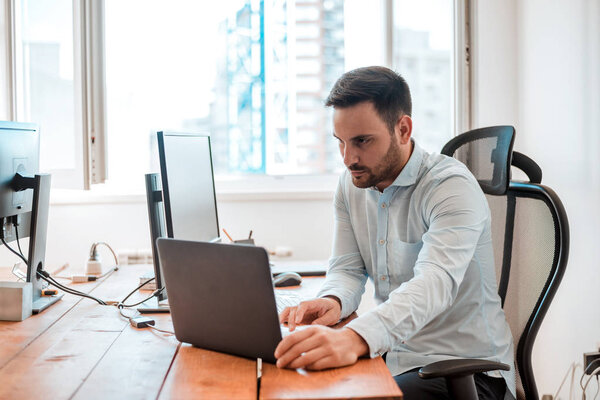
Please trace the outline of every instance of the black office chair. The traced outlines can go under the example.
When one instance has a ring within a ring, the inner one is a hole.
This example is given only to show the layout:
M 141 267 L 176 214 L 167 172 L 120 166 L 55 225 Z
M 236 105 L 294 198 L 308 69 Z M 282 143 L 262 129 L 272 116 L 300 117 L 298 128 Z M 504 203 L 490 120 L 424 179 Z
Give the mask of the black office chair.
M 516 351 L 517 399 L 539 399 L 532 368 L 531 355 L 534 341 L 540 326 L 565 272 L 569 248 L 569 227 L 565 210 L 560 200 L 553 190 L 541 184 L 542 171 L 535 162 L 525 155 L 512 151 L 515 132 L 512 126 L 500 126 L 473 130 L 456 137 L 446 144 L 442 150 L 442 154 L 453 156 L 464 162 L 477 179 L 486 195 L 492 214 L 492 233 L 500 297 L 514 340 Z M 420 369 L 419 374 L 424 379 L 444 377 L 451 395 L 456 399 L 477 399 L 473 373 L 510 368 L 506 364 L 473 359 L 437 361 Z M 520 169 L 527 175 L 529 182 L 510 182 L 510 165 Z

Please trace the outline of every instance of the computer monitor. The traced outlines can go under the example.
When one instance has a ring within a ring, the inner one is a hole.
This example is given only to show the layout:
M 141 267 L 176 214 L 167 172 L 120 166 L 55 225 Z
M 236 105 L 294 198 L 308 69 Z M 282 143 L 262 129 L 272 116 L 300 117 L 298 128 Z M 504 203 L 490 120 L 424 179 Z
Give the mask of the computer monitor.
M 210 142 L 210 137 L 202 134 L 191 134 L 158 132 L 158 145 L 160 162 L 162 189 L 166 228 L 168 237 L 186 240 L 201 241 L 214 241 L 219 239 L 219 229 Z
M 146 192 L 156 288 L 164 287 L 163 276 L 156 246 L 156 238 L 167 237 L 198 241 L 214 241 L 219 239 L 219 230 L 210 144 L 210 139 L 207 135 L 157 132 L 161 174 L 145 174 Z M 169 308 L 159 302 L 167 299 L 166 288 L 154 299 L 148 301 L 138 308 L 141 313 L 156 312 L 168 312 Z
M 36 273 L 44 269 L 50 188 L 50 174 L 39 174 L 39 130 L 37 124 L 0 121 L 0 236 L 7 244 L 21 238 L 29 237 L 29 245 L 27 261 L 27 281 L 32 283 L 33 297 L 32 309 L 33 313 L 38 313 L 58 300 L 62 296 L 46 297 L 41 297 L 42 281 Z
M 165 285 L 162 280 L 162 271 L 159 260 L 156 242 L 158 238 L 166 237 L 163 202 L 162 197 L 162 190 L 160 180 L 160 174 L 154 173 L 145 175 L 146 194 L 151 238 L 151 245 L 153 260 L 156 288 L 161 288 Z M 166 288 L 156 296 L 158 301 L 167 300 L 167 295 Z

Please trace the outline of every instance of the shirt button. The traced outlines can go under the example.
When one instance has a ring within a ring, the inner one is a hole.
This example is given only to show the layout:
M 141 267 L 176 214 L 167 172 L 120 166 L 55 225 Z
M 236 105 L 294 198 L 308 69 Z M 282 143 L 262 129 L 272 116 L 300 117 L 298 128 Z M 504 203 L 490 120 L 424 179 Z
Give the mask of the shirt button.
M 381 276 L 381 278 L 379 278 L 383 281 L 386 281 L 387 277 L 385 276 Z
M 379 242 L 380 246 L 381 245 L 385 244 L 385 240 L 381 239 Z
M 382 203 L 381 207 L 384 208 L 386 208 L 386 204 L 384 203 Z

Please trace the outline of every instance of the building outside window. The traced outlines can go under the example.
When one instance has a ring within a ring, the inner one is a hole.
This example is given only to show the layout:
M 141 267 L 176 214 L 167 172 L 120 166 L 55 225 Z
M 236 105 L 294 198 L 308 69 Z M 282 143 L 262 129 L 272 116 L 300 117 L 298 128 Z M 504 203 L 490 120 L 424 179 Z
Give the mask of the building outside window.
M 207 3 L 188 0 L 104 0 L 103 33 L 105 59 L 89 61 L 105 65 L 104 92 L 105 100 L 107 183 L 118 187 L 143 188 L 143 174 L 157 170 L 156 130 L 204 132 L 211 136 L 216 176 L 281 175 L 316 175 L 337 174 L 343 168 L 332 133 L 331 110 L 323 107 L 324 100 L 338 77 L 348 69 L 375 64 L 390 66 L 406 78 L 412 90 L 413 100 L 414 137 L 429 151 L 438 151 L 453 135 L 452 73 L 453 35 L 452 2 L 444 0 L 394 0 L 376 1 L 308 0 L 241 0 Z M 42 126 L 41 169 L 72 168 L 79 151 L 74 138 L 80 135 L 77 101 L 77 51 L 73 52 L 76 16 L 70 0 L 20 0 L 20 66 L 21 120 L 38 122 Z M 390 3 L 393 11 L 391 37 L 386 36 L 385 22 Z M 386 59 L 386 50 L 390 46 L 392 59 Z

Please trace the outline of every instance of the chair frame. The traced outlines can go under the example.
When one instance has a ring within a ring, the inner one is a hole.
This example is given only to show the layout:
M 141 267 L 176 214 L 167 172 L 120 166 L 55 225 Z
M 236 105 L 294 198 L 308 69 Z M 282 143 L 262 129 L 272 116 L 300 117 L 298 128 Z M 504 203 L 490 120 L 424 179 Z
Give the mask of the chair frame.
M 518 341 L 515 360 L 527 399 L 539 399 L 533 371 L 531 357 L 534 342 L 540 327 L 564 275 L 568 260 L 570 235 L 567 215 L 561 200 L 551 188 L 541 184 L 542 170 L 531 158 L 511 150 L 514 142 L 514 128 L 506 126 L 501 127 L 481 128 L 456 137 L 447 143 L 442 150 L 442 154 L 452 156 L 457 148 L 474 139 L 494 136 L 490 131 L 494 129 L 502 129 L 504 135 L 511 135 L 507 163 L 508 172 L 511 165 L 523 170 L 530 179 L 529 183 L 511 181 L 507 179 L 507 189 L 503 192 L 496 190 L 498 187 L 485 186 L 480 182 L 484 191 L 491 195 L 503 195 L 508 197 L 509 203 L 517 197 L 534 199 L 544 201 L 551 213 L 555 229 L 555 249 L 553 263 L 541 293 Z M 474 359 L 461 359 L 457 360 L 446 360 L 430 364 L 420 369 L 419 376 L 425 379 L 445 377 L 451 396 L 458 399 L 469 398 L 477 399 L 474 377 L 475 373 L 501 369 L 508 370 L 509 366 L 503 363 Z M 499 287 L 499 292 L 503 307 L 510 276 L 510 272 L 514 221 L 514 208 L 511 215 L 507 214 L 503 253 L 510 253 L 504 255 Z
M 539 397 L 534 377 L 531 356 L 534 342 L 543 320 L 557 291 L 565 272 L 568 260 L 570 235 L 567 215 L 563 205 L 559 198 L 553 190 L 545 185 L 515 182 L 510 182 L 509 193 L 514 193 L 517 197 L 532 198 L 544 201 L 551 212 L 555 228 L 555 253 L 552 267 L 540 296 L 518 342 L 515 360 L 517 364 L 525 393 L 527 399 L 538 399 Z

